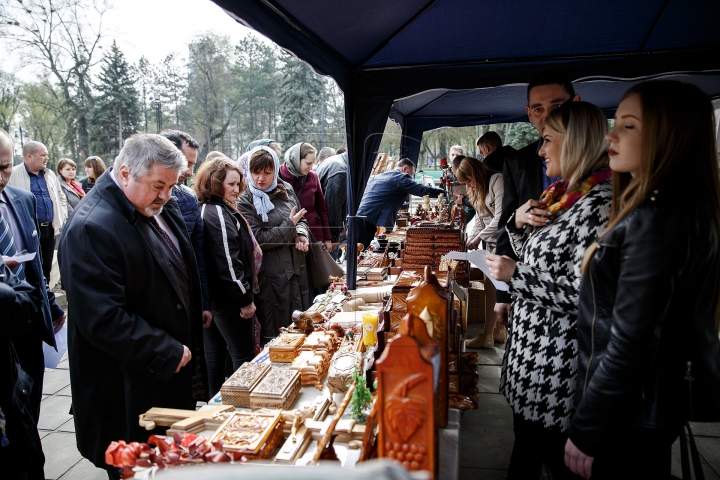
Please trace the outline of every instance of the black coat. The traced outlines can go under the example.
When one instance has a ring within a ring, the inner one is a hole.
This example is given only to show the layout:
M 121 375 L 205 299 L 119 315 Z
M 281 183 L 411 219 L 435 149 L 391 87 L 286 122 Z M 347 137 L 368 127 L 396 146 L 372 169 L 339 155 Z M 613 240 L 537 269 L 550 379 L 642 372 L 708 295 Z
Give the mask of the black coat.
M 331 234 L 332 242 L 337 243 L 343 236 L 347 214 L 347 161 L 348 155 L 345 151 L 345 153 L 328 158 L 321 164 L 317 171 L 318 177 L 320 181 L 322 190 L 325 196 L 328 212 L 328 218 Z
M 714 323 L 714 283 L 720 276 L 718 269 L 718 234 L 710 216 L 688 206 L 669 189 L 652 194 L 603 238 L 584 276 L 580 292 L 578 328 L 578 366 L 576 410 L 569 433 L 576 446 L 589 456 L 608 455 L 607 450 L 632 427 L 649 428 L 677 434 L 681 423 L 690 417 L 687 375 L 687 362 L 691 362 L 693 414 L 714 411 L 716 422 L 720 416 L 720 343 Z
M 37 291 L 32 286 L 16 277 L 0 258 L 0 329 L 0 407 L 7 421 L 5 434 L 9 443 L 6 447 L 0 446 L 0 462 L 3 466 L 3 474 L 12 479 L 44 479 L 43 465 L 45 460 L 39 435 L 35 423 L 34 408 L 31 404 L 30 395 L 34 380 L 21 367 L 12 340 L 31 331 L 31 317 L 37 313 Z
M 504 169 L 504 165 L 505 161 L 509 156 L 514 155 L 517 151 L 512 146 L 506 145 L 494 151 L 484 158 L 483 162 L 487 167 L 496 172 L 502 173 Z
M 503 180 L 504 184 L 503 209 L 498 225 L 496 255 L 506 255 L 517 261 L 518 259 L 513 250 L 505 226 L 510 216 L 522 205 L 530 199 L 538 199 L 543 191 L 543 185 L 542 158 L 537 155 L 538 140 L 519 150 L 510 153 L 505 159 L 503 167 Z M 496 301 L 500 303 L 511 303 L 510 295 L 506 292 L 496 290 Z
M 201 216 L 204 223 L 205 262 L 208 276 L 210 297 L 214 305 L 236 304 L 242 308 L 253 302 L 254 266 L 254 255 L 252 242 L 246 221 L 241 214 L 233 210 L 223 202 L 208 202 L 200 207 Z
M 202 338 L 202 307 L 199 275 L 193 251 L 177 204 L 172 198 L 166 205 L 161 214 L 177 238 L 189 274 L 180 280 L 175 257 L 145 216 L 140 215 L 112 179 L 111 171 L 99 178 L 94 188 L 76 208 L 64 229 L 59 248 L 59 260 L 63 281 L 73 312 L 68 321 L 68 347 L 77 443 L 80 453 L 99 467 L 106 468 L 104 452 L 112 440 L 145 441 L 151 433 L 138 426 L 138 415 L 153 407 L 195 409 L 196 401 L 208 396 L 204 390 L 206 376 Z M 183 344 L 191 350 L 192 360 L 176 374 L 183 352 Z

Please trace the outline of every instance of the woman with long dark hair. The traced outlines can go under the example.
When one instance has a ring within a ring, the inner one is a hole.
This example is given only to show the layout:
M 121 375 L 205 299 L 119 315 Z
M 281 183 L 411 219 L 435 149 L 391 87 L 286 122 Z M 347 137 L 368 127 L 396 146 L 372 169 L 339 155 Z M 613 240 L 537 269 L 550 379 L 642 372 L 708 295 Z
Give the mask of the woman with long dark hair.
M 106 166 L 101 158 L 97 156 L 89 156 L 84 162 L 86 177 L 82 179 L 80 183 L 85 193 L 88 193 L 94 186 L 97 180 L 106 170 Z
M 494 253 L 497 241 L 497 232 L 499 219 L 502 214 L 502 201 L 504 190 L 503 175 L 490 169 L 478 159 L 464 156 L 456 171 L 457 180 L 467 186 L 468 192 L 468 198 L 476 214 L 473 230 L 468 234 L 467 249 L 472 250 L 480 248 L 480 242 L 484 242 L 484 248 L 489 252 Z M 496 318 L 494 313 L 495 297 L 495 287 L 487 277 L 484 283 L 485 290 L 485 321 L 483 329 L 476 337 L 465 342 L 468 348 L 493 348 L 496 341 L 501 343 L 506 341 L 507 335 L 506 328 L 501 325 L 496 325 Z
M 671 447 L 686 420 L 720 421 L 720 344 L 718 337 L 720 270 L 720 193 L 713 107 L 706 95 L 693 85 L 670 81 L 652 81 L 636 85 L 626 92 L 617 110 L 614 129 L 607 135 L 613 179 L 613 198 L 609 226 L 587 253 L 580 297 L 578 328 L 579 363 L 577 379 L 576 410 L 569 432 L 565 460 L 570 469 L 586 478 L 669 478 Z
M 545 160 L 548 177 L 562 177 L 544 191 L 539 200 L 530 200 L 514 212 L 506 226 L 512 246 L 520 260 L 516 262 L 506 256 L 486 254 L 491 277 L 509 283 L 509 290 L 515 297 L 511 309 L 509 332 L 502 368 L 500 388 L 513 410 L 515 441 L 508 470 L 508 479 L 538 478 L 545 462 L 555 479 L 575 478 L 563 461 L 567 430 L 572 417 L 575 380 L 577 369 L 577 345 L 576 328 L 581 265 L 586 248 L 605 230 L 610 213 L 611 187 L 605 136 L 608 128 L 606 117 L 598 107 L 586 102 L 570 102 L 550 113 L 546 120 L 540 154 Z

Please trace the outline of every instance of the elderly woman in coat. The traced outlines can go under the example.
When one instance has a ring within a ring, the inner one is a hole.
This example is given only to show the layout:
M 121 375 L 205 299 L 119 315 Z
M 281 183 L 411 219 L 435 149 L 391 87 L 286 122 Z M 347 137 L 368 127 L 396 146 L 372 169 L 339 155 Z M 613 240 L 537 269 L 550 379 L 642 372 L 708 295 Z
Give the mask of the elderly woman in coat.
M 309 308 L 311 301 L 304 256 L 308 248 L 309 227 L 303 217 L 307 210 L 301 209 L 292 187 L 278 178 L 280 165 L 276 152 L 268 146 L 260 146 L 251 150 L 247 178 L 248 187 L 240 199 L 238 207 L 250 226 L 263 252 L 263 263 L 258 273 L 259 283 L 259 292 L 255 297 L 256 313 L 261 326 L 262 344 L 266 343 L 278 335 L 279 328 L 290 325 L 292 312 Z

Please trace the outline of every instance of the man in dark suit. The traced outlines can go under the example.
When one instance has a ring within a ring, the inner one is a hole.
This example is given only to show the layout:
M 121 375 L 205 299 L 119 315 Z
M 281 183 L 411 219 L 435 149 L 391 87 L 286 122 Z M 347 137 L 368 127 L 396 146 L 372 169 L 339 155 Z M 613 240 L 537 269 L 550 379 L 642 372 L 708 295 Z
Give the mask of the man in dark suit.
M 411 160 L 405 158 L 398 162 L 396 168 L 374 176 L 368 182 L 357 212 L 358 222 L 357 243 L 362 243 L 367 250 L 374 237 L 377 226 L 383 226 L 390 230 L 394 228 L 398 211 L 409 195 L 421 196 L 428 195 L 434 198 L 445 192 L 441 189 L 419 184 L 414 181 L 415 165 Z
M 0 432 L 0 464 L 2 465 L 4 478 L 21 479 L 44 479 L 44 458 L 41 442 L 29 400 L 29 395 L 32 389 L 33 380 L 21 367 L 12 340 L 24 335 L 31 330 L 31 319 L 37 311 L 36 290 L 26 282 L 18 279 L 6 265 L 2 259 L 0 259 L 0 342 L 0 411 L 4 416 L 6 423 L 4 432 Z
M 545 173 L 546 169 L 544 161 L 537 153 L 541 145 L 541 139 L 511 154 L 506 157 L 503 168 L 504 193 L 502 214 L 499 221 L 498 238 L 496 254 L 509 256 L 517 261 L 518 259 L 512 250 L 505 226 L 513 212 L 530 199 L 538 199 L 543 191 L 558 179 L 549 177 Z M 572 84 L 564 73 L 556 70 L 550 70 L 539 73 L 528 83 L 526 112 L 530 121 L 534 124 L 540 136 L 542 136 L 546 119 L 550 112 L 567 101 L 580 101 L 580 95 L 575 94 Z M 511 300 L 509 293 L 496 290 L 496 298 L 495 313 L 498 321 L 503 324 L 507 324 L 510 310 Z
M 43 341 L 54 348 L 56 344 L 54 335 L 65 323 L 65 312 L 56 304 L 54 293 L 49 289 L 43 273 L 42 258 L 40 253 L 39 226 L 36 215 L 36 199 L 32 193 L 17 187 L 8 185 L 12 172 L 13 143 L 9 135 L 0 128 L 0 238 L 0 251 L 6 264 L 20 280 L 26 280 L 38 292 L 34 295 L 36 312 L 31 318 L 31 331 L 16 336 L 13 341 L 22 369 L 33 379 L 32 388 L 29 395 L 30 406 L 36 426 L 39 420 L 44 371 Z M 33 259 L 20 263 L 11 259 L 14 255 L 23 251 L 36 254 Z
M 69 360 L 77 443 L 80 453 L 99 467 L 108 469 L 111 479 L 117 475 L 105 462 L 104 452 L 112 440 L 146 441 L 150 433 L 138 426 L 138 416 L 153 406 L 195 410 L 196 400 L 207 400 L 207 382 L 202 337 L 202 300 L 198 268 L 181 213 L 171 194 L 181 172 L 188 167 L 184 156 L 170 141 L 160 135 L 137 134 L 127 139 L 111 170 L 97 180 L 96 185 L 73 212 L 61 238 L 59 250 L 59 263 L 69 302 L 74 310 L 68 329 Z

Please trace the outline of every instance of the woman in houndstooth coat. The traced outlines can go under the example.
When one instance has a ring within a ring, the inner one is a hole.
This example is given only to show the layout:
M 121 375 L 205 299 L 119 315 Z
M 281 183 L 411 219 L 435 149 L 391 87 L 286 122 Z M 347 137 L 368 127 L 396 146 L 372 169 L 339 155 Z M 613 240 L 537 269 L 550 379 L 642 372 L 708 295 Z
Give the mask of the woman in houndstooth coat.
M 584 102 L 572 102 L 552 112 L 547 118 L 540 155 L 545 158 L 548 177 L 561 176 L 561 180 L 548 187 L 538 201 L 531 199 L 511 216 L 506 226 L 513 247 L 520 261 L 516 263 L 508 257 L 488 255 L 488 263 L 492 277 L 509 283 L 509 292 L 514 295 L 508 341 L 503 361 L 500 388 L 513 410 L 515 441 L 507 478 L 539 478 L 543 463 L 549 467 L 554 478 L 576 478 L 564 464 L 564 446 L 572 414 L 578 353 L 576 331 L 581 265 L 586 249 L 604 230 L 610 214 L 611 186 L 606 145 L 607 122 L 603 113 L 594 105 Z

